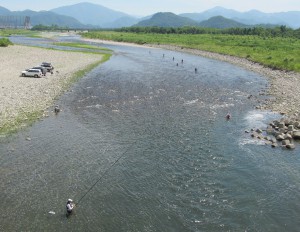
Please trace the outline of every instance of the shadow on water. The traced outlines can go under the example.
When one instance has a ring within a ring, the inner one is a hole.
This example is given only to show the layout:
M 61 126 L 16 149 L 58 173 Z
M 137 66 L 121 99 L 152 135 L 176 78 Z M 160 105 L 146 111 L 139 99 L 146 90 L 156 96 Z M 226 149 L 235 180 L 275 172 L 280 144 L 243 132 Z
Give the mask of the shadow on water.
M 265 124 L 279 115 L 252 110 L 256 102 L 255 98 L 247 99 L 250 94 L 260 98 L 259 91 L 266 87 L 267 81 L 260 76 L 229 64 L 181 53 L 163 50 L 109 45 L 115 52 L 111 60 L 96 68 L 83 78 L 57 102 L 61 107 L 62 111 L 36 123 L 31 127 L 9 138 L 1 138 L 0 154 L 1 231 L 38 231 L 42 230 L 77 231 L 230 231 L 252 230 L 261 231 L 292 231 L 299 226 L 298 220 L 299 210 L 296 203 L 300 199 L 298 178 L 299 148 L 293 151 L 271 148 L 251 139 L 243 130 Z M 79 203 L 72 215 L 66 217 L 65 205 L 68 197 Z M 229 111 L 233 118 L 227 122 L 224 118 Z

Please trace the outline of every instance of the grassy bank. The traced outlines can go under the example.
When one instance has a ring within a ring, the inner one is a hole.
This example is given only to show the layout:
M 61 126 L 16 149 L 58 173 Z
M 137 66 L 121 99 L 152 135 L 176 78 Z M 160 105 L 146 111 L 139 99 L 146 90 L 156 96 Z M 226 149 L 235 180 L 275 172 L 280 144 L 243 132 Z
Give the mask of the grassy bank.
M 12 35 L 20 35 L 30 37 L 39 37 L 38 34 L 39 32 L 23 29 L 1 29 L 0 32 L 0 36 L 7 37 L 11 36 Z
M 82 36 L 87 38 L 109 40 L 120 42 L 127 42 L 141 44 L 166 44 L 212 52 L 244 58 L 271 68 L 276 69 L 300 72 L 300 40 L 295 38 L 269 37 L 265 37 L 244 35 L 202 34 L 195 35 L 191 34 L 166 34 L 134 33 L 107 31 L 99 31 L 93 32 L 83 33 Z
M 97 46 L 81 43 L 76 43 L 62 42 L 58 42 L 53 44 L 59 46 L 72 47 L 77 48 L 88 49 L 98 51 L 112 51 L 109 49 Z

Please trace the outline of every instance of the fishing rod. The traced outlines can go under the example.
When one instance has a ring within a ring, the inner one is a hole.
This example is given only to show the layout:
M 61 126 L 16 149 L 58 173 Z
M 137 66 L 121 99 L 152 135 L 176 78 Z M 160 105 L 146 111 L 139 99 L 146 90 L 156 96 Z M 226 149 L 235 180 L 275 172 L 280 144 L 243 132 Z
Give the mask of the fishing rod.
M 112 169 L 115 164 L 117 164 L 117 163 L 131 148 L 139 141 L 137 140 L 131 144 L 113 163 L 100 177 L 85 193 L 81 198 L 77 201 L 76 206 L 80 205 L 79 204 L 86 195 L 91 191 L 104 176 Z

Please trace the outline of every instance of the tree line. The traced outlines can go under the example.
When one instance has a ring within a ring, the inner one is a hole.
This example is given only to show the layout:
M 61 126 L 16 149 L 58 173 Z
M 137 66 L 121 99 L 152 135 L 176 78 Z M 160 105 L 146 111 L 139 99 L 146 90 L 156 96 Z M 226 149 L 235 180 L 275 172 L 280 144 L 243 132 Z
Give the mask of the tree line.
M 69 30 L 69 28 L 67 27 L 62 27 L 57 25 L 53 25 L 49 26 L 40 24 L 38 25 L 36 25 L 31 28 L 31 30 L 38 31 L 50 31 L 65 30 Z
M 208 28 L 189 26 L 176 28 L 172 27 L 160 27 L 155 26 L 151 27 L 125 27 L 112 30 L 114 31 L 121 32 L 142 33 L 146 33 L 169 34 L 217 34 L 240 35 L 253 35 L 265 37 L 289 37 L 300 38 L 300 29 L 294 29 L 284 26 L 280 26 L 269 28 L 264 27 L 240 28 L 228 28 L 224 29 Z

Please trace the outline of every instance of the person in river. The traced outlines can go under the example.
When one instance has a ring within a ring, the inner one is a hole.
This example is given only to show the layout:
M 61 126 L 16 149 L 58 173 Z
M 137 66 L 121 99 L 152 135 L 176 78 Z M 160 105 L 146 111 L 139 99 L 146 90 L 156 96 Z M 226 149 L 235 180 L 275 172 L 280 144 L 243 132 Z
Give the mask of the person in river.
M 58 105 L 56 105 L 54 109 L 54 111 L 56 114 L 60 112 L 60 109 Z
M 66 206 L 67 212 L 69 214 L 71 214 L 75 206 L 75 204 L 74 204 L 72 199 L 68 199 Z
M 230 112 L 229 114 L 228 112 L 225 118 L 228 120 L 231 118 Z

